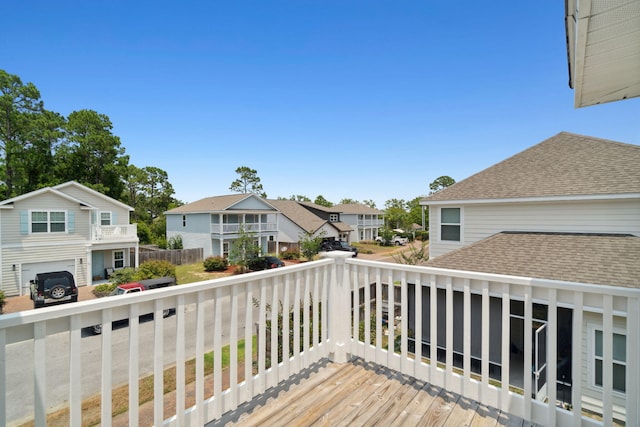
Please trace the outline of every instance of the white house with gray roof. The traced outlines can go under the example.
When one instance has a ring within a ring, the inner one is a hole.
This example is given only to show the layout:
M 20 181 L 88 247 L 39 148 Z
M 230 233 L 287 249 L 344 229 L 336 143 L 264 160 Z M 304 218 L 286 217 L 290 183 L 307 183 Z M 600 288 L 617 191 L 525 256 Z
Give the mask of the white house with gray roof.
M 167 239 L 178 236 L 182 238 L 183 248 L 203 248 L 204 257 L 213 256 L 228 256 L 232 242 L 240 236 L 241 229 L 252 234 L 255 238 L 255 242 L 261 249 L 264 254 L 268 252 L 269 242 L 278 242 L 279 236 L 279 223 L 280 213 L 278 209 L 267 201 L 252 193 L 209 197 L 178 207 L 166 212 L 166 221 Z
M 15 197 L 0 202 L 0 240 L 1 288 L 7 296 L 25 295 L 29 292 L 29 282 L 38 273 L 57 271 L 68 271 L 73 274 L 76 284 L 81 287 L 106 278 L 107 271 L 131 266 L 136 268 L 138 261 L 138 240 L 136 224 L 130 224 L 130 213 L 134 208 L 74 181 L 70 181 L 56 186 L 44 188 Z
M 640 289 L 640 146 L 562 132 L 530 148 L 422 200 L 421 204 L 429 207 L 430 239 L 430 258 L 426 266 L 452 270 L 459 270 L 555 281 L 559 284 L 587 288 L 595 286 Z M 556 395 L 560 399 L 571 395 L 571 387 L 579 387 L 583 408 L 601 413 L 603 401 L 611 402 L 615 419 L 625 421 L 626 385 L 634 386 L 636 377 L 625 369 L 627 358 L 638 354 L 638 337 L 627 337 L 627 306 L 616 312 L 616 301 L 612 301 L 614 314 L 605 316 L 600 310 L 589 310 L 589 301 L 579 302 L 576 312 L 584 311 L 577 320 L 581 324 L 575 329 L 574 306 L 559 306 L 554 314 L 546 306 L 533 300 L 533 330 L 530 335 L 534 341 L 532 364 L 535 399 L 545 400 L 550 386 L 546 380 L 548 367 L 557 367 Z M 510 317 L 511 367 L 525 360 L 522 354 L 524 304 L 512 294 Z M 560 325 L 556 344 L 558 360 L 546 360 L 546 324 L 552 314 Z M 462 313 L 464 302 L 459 292 L 453 291 L 453 313 Z M 499 372 L 500 356 L 489 346 L 490 365 Z M 612 351 L 604 350 L 603 331 L 613 332 Z M 582 378 L 572 378 L 571 368 L 577 363 L 584 368 Z M 472 339 L 471 360 L 480 356 L 480 349 Z M 613 393 L 603 397 L 603 383 L 612 384 Z M 491 330 L 500 331 L 500 318 L 491 319 Z M 500 313 L 499 295 L 495 297 L 491 312 Z M 523 380 L 515 369 L 512 385 Z M 454 353 L 464 352 L 454 339 Z M 572 337 L 572 330 L 581 330 L 582 336 Z M 460 325 L 456 324 L 453 331 L 455 336 Z M 471 301 L 473 315 L 475 302 Z

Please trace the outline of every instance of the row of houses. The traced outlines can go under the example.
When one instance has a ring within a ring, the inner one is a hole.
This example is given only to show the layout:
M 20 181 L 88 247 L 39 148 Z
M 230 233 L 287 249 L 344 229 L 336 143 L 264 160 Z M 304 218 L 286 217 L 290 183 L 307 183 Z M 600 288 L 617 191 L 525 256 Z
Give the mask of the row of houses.
M 342 204 L 330 207 L 321 206 L 310 202 L 264 199 L 253 193 L 209 197 L 179 207 L 166 212 L 167 230 L 167 239 L 180 236 L 185 248 L 204 248 L 204 256 L 227 256 L 233 241 L 244 232 L 249 232 L 263 252 L 278 254 L 287 250 L 297 248 L 301 236 L 308 234 L 341 240 L 348 242 L 357 242 L 376 239 L 379 230 L 384 224 L 384 212 L 361 204 Z
M 48 187 L 0 202 L 0 243 L 1 289 L 7 297 L 28 294 L 29 281 L 41 272 L 66 270 L 73 274 L 79 287 L 106 279 L 109 271 L 138 265 L 140 247 L 136 224 L 130 224 L 130 214 L 134 208 L 73 181 L 52 187 Z M 326 207 L 310 203 L 285 200 L 267 200 L 253 194 L 236 194 L 206 198 L 167 212 L 167 238 L 180 235 L 185 248 L 203 248 L 204 256 L 226 256 L 232 243 L 242 228 L 254 237 L 264 253 L 276 253 L 297 248 L 300 236 L 307 233 L 353 242 L 374 239 L 384 222 L 384 212 L 360 204 L 349 204 Z

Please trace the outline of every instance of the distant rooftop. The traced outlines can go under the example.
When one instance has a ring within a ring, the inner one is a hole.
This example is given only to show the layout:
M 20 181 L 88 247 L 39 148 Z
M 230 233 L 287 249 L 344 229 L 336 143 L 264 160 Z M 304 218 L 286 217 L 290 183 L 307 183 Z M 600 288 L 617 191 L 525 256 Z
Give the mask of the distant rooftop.
M 591 137 L 562 132 L 548 139 L 422 200 L 424 203 L 450 201 L 573 196 L 640 194 L 640 146 Z

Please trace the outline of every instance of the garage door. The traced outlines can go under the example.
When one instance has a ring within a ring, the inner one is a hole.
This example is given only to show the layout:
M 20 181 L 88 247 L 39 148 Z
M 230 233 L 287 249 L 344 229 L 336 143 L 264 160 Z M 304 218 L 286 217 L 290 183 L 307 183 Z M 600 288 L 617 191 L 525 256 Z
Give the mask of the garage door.
M 26 294 L 28 294 L 29 281 L 35 278 L 36 274 L 40 273 L 60 271 L 68 271 L 75 276 L 75 261 L 71 258 L 70 260 L 54 261 L 50 262 L 30 263 L 22 265 L 22 277 L 23 287 L 26 287 Z M 23 288 L 23 294 L 25 294 L 25 290 Z

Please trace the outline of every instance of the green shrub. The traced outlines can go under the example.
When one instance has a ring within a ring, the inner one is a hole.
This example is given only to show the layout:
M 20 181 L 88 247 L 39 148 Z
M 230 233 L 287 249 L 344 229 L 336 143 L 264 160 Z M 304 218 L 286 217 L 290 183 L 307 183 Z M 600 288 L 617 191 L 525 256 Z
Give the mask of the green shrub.
M 283 252 L 282 252 L 280 256 L 282 260 L 298 260 L 300 257 L 300 253 L 297 251 L 292 250 L 288 250 Z
M 93 294 L 97 297 L 102 297 L 107 296 L 117 287 L 117 283 L 106 283 L 104 284 L 96 285 L 93 290 Z
M 227 259 L 220 256 L 210 256 L 205 259 L 203 263 L 205 271 L 209 272 L 216 271 L 224 271 L 228 268 L 229 264 Z
M 176 271 L 175 266 L 171 263 L 167 261 L 157 260 L 153 260 L 142 263 L 137 270 L 134 276 L 135 280 L 141 280 L 162 277 L 171 277 L 176 278 Z
M 127 283 L 136 280 L 135 276 L 136 272 L 135 268 L 128 267 L 126 268 L 116 270 L 111 274 L 110 279 L 112 285 L 113 283 L 113 287 L 123 283 Z

